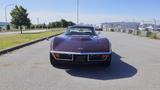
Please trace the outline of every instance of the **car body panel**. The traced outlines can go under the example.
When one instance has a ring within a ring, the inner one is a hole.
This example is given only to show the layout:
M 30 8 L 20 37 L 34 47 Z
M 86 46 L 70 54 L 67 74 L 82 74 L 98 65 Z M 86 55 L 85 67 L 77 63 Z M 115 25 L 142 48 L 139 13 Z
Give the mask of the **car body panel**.
M 98 36 L 79 36 L 81 35 L 77 36 L 72 36 L 60 35 L 62 36 L 55 37 L 54 40 L 53 46 L 53 50 L 58 51 L 76 52 L 105 52 L 110 50 L 110 48 L 108 39 L 102 38 L 101 38 Z

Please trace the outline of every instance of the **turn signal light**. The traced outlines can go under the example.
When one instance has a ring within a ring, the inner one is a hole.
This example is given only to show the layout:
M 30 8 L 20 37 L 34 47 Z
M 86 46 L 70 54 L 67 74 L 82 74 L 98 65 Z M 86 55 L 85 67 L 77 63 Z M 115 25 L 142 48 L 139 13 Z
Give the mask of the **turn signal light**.
M 101 55 L 101 58 L 108 58 L 110 56 L 108 55 Z
M 60 54 L 56 53 L 54 53 L 54 54 L 56 58 L 60 58 Z

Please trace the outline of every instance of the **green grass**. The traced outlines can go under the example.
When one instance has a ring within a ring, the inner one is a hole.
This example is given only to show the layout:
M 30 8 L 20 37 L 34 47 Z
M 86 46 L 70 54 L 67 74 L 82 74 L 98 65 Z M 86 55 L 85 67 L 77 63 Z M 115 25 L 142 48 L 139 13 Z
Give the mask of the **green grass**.
M 56 34 L 62 33 L 64 31 L 60 30 L 54 31 L 56 30 L 52 31 L 50 31 L 38 33 L 30 33 L 20 34 L 6 35 L 0 35 L 0 50 L 1 50 L 11 47 L 21 44 L 25 43 L 38 39 L 50 36 Z

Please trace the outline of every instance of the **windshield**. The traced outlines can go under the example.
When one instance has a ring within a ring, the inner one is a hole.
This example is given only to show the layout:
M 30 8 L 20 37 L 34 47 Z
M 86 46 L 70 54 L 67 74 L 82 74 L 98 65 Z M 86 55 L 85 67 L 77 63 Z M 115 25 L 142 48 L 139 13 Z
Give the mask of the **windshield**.
M 66 33 L 66 35 L 96 35 L 94 31 L 94 28 L 88 27 L 71 27 L 73 28 L 69 28 Z

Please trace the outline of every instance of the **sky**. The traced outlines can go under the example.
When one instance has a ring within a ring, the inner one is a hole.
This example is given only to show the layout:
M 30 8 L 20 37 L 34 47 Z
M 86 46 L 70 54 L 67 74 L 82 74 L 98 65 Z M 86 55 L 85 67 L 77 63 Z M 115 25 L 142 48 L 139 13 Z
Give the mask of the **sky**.
M 79 0 L 79 19 L 81 23 L 95 24 L 100 23 L 106 22 L 131 21 L 139 21 L 146 20 L 146 22 L 153 21 L 153 19 L 157 19 L 158 22 L 160 19 L 160 10 L 159 12 L 160 6 L 160 0 Z M 5 11 L 4 9 L 6 5 L 13 4 L 15 4 L 11 6 L 7 7 L 7 11 L 8 21 L 10 21 L 11 17 L 9 13 L 14 7 L 14 5 L 22 5 L 23 7 L 27 9 L 29 14 L 29 18 L 31 19 L 32 23 L 46 23 L 59 20 L 63 18 L 67 20 L 76 22 L 76 10 L 77 3 L 76 5 L 77 0 L 0 0 L 0 22 L 3 21 L 5 21 L 4 17 L 5 15 Z

